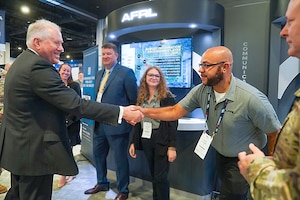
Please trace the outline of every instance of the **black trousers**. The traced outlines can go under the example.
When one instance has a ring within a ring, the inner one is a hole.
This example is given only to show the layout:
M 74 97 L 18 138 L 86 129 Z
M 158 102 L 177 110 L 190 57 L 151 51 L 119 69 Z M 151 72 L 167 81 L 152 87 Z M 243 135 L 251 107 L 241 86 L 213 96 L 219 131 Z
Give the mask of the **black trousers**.
M 52 194 L 53 174 L 40 176 L 22 176 L 11 174 L 11 187 L 7 193 L 5 199 L 6 200 L 51 200 Z
M 153 194 L 153 200 L 169 200 L 170 198 L 170 188 L 168 179 L 169 165 L 167 154 L 167 152 L 163 153 L 157 149 L 156 141 L 155 137 L 159 137 L 159 133 L 154 130 L 153 131 L 151 139 L 142 139 L 142 144 L 145 155 L 148 162 L 149 167 L 152 178 Z
M 220 189 L 219 187 L 220 193 L 219 200 L 246 200 L 249 189 L 249 185 L 242 175 L 241 175 L 237 164 L 238 162 L 238 157 L 226 157 L 218 153 L 217 152 L 216 158 L 217 156 L 217 161 L 216 166 L 218 178 L 220 179 Z

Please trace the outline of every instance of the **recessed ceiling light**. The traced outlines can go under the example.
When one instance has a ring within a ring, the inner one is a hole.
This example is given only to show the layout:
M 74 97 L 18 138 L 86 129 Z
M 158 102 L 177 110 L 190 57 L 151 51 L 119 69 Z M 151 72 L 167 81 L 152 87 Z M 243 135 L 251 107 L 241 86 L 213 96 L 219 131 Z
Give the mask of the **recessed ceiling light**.
M 30 8 L 27 6 L 21 6 L 21 12 L 25 14 L 31 13 L 30 12 Z

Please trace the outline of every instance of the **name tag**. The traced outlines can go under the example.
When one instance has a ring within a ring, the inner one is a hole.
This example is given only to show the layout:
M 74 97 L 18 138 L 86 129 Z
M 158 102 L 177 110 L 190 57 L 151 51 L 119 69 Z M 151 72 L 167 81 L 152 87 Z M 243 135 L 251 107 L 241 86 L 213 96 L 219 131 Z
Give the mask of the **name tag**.
M 152 123 L 150 122 L 143 122 L 143 127 L 142 138 L 146 138 L 149 139 L 151 138 L 152 130 Z
M 101 103 L 101 101 L 103 93 L 99 93 L 98 92 L 96 101 L 100 103 Z
M 207 131 L 203 131 L 201 136 L 195 148 L 194 152 L 202 159 L 204 159 L 207 153 L 213 138 L 214 137 L 212 137 L 205 132 Z

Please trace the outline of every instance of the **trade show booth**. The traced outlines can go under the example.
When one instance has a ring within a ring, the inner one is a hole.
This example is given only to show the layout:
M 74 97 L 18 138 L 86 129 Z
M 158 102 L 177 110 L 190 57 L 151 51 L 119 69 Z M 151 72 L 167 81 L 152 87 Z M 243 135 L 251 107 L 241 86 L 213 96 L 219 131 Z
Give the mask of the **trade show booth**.
M 218 45 L 222 45 L 223 38 L 224 8 L 220 5 L 210 1 L 188 0 L 184 1 L 180 0 L 166 0 L 162 1 L 150 1 L 133 4 L 119 9 L 112 12 L 107 16 L 103 30 L 103 43 L 110 42 L 117 44 L 120 50 L 119 55 L 119 60 L 121 64 L 134 70 L 137 80 L 139 86 L 140 77 L 148 66 L 160 66 L 166 77 L 169 89 L 176 95 L 176 101 L 180 101 L 193 87 L 201 82 L 198 72 L 198 65 L 200 61 L 202 53 L 208 48 Z M 194 153 L 195 147 L 201 135 L 205 122 L 202 110 L 198 109 L 179 120 L 177 139 L 177 159 L 170 167 L 170 186 L 176 189 L 202 196 L 209 196 L 215 188 L 215 152 L 213 148 L 210 149 L 204 161 Z M 98 47 L 95 47 L 84 52 L 84 63 L 85 79 L 83 93 L 84 97 L 93 99 L 94 95 L 92 90 L 95 79 L 95 75 L 94 71 L 98 69 L 98 62 L 102 59 L 97 59 Z M 137 158 L 133 159 L 128 156 L 130 167 L 130 175 L 144 180 L 150 180 L 150 174 L 146 160 L 142 152 L 138 152 Z M 92 146 L 93 122 L 89 120 L 83 119 L 82 144 L 82 153 L 93 162 Z M 110 153 L 107 160 L 109 169 L 115 170 L 114 159 Z

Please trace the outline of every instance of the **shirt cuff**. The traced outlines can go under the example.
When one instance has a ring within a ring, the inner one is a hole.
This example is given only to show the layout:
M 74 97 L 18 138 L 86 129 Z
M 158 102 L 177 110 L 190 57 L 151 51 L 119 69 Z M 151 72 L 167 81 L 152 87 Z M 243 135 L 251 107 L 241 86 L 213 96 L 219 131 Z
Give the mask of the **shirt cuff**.
M 124 111 L 124 107 L 123 106 L 119 106 L 120 109 L 119 114 L 118 120 L 118 124 L 121 124 L 122 123 L 122 119 Z

